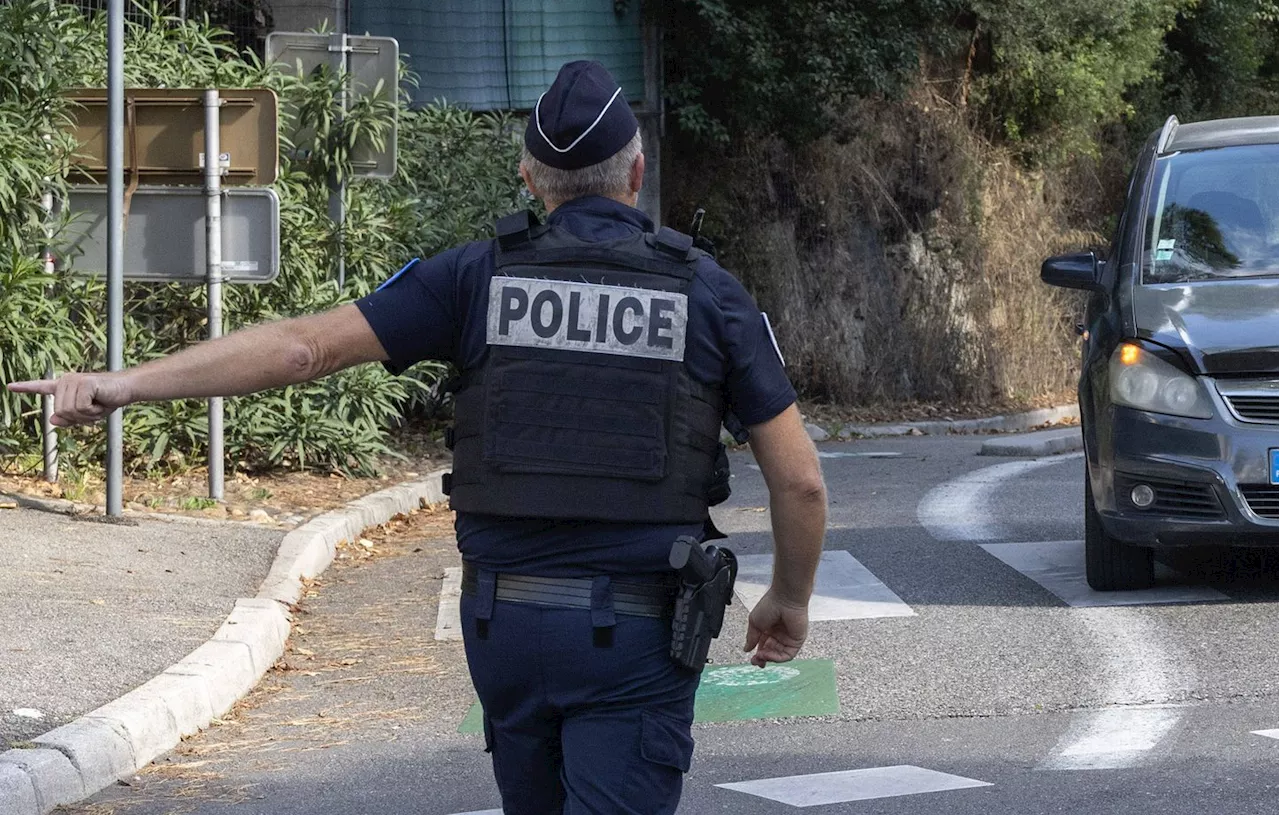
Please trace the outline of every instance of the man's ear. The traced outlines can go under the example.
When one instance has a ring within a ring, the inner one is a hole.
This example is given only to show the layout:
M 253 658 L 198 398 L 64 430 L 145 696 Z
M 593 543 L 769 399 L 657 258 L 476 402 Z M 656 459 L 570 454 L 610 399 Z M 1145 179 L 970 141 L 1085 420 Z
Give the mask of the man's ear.
M 522 162 L 519 166 L 519 172 L 529 191 L 535 198 L 541 198 L 541 195 L 534 185 L 530 174 L 525 164 Z
M 630 191 L 634 194 L 638 194 L 642 187 L 643 183 L 645 168 L 645 157 L 642 151 L 634 161 L 631 168 L 629 180 Z

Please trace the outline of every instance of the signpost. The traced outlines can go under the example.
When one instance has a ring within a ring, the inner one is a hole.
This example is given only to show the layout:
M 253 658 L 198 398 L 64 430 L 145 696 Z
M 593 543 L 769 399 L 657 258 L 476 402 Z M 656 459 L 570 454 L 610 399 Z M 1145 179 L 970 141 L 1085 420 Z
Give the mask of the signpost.
M 123 0 L 108 0 L 108 118 L 106 159 L 108 195 L 107 262 L 107 350 L 108 370 L 114 372 L 123 369 L 123 203 L 124 193 L 123 176 L 124 154 Z M 106 512 L 108 516 L 122 516 L 123 446 L 122 411 L 116 408 L 107 416 L 106 495 Z
M 271 90 L 163 89 L 122 89 L 122 0 L 111 0 L 111 71 L 108 91 L 82 90 L 68 94 L 78 103 L 71 128 L 79 144 L 71 180 L 106 182 L 106 186 L 71 186 L 66 207 L 74 217 L 62 259 L 75 271 L 108 274 L 108 370 L 122 369 L 124 260 L 129 259 L 129 279 L 204 282 L 207 286 L 209 339 L 222 336 L 222 286 L 224 282 L 271 282 L 279 270 L 279 199 L 270 188 L 222 185 L 272 184 L 278 175 L 277 99 Z M 122 428 L 118 409 L 108 416 L 107 514 L 118 515 L 122 512 Z M 213 397 L 209 402 L 209 495 L 219 501 L 224 495 L 223 401 Z M 130 187 L 124 186 L 127 147 Z M 125 241 L 125 215 L 134 240 Z M 151 184 L 184 184 L 196 186 L 155 186 Z

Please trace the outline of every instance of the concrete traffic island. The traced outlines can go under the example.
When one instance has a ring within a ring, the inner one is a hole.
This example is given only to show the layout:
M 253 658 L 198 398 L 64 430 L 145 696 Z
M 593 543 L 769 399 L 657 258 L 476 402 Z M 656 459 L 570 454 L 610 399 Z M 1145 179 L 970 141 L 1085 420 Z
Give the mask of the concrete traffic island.
M 75 803 L 141 768 L 228 711 L 283 654 L 291 623 L 290 607 L 301 597 L 303 579 L 317 576 L 327 568 L 340 541 L 357 539 L 361 531 L 424 505 L 443 501 L 439 472 L 364 497 L 318 517 L 287 534 L 236 524 L 216 524 L 234 542 L 220 550 L 224 568 L 234 576 L 224 582 L 221 607 L 234 598 L 233 609 L 211 638 L 140 686 L 62 725 L 22 742 L 17 739 L 44 720 L 20 716 L 6 729 L 15 744 L 0 755 L 0 811 L 7 815 L 44 815 L 60 805 Z M 47 580 L 59 573 L 59 558 L 80 571 L 70 593 L 95 606 L 96 595 L 129 597 L 120 587 L 129 581 L 100 574 L 96 587 L 87 578 L 96 565 L 72 548 L 62 553 L 58 547 L 75 544 L 58 538 L 57 526 L 84 522 L 24 511 L 19 525 L 26 531 L 13 551 L 0 550 L 10 563 L 19 563 L 22 549 L 41 559 L 40 572 Z M 111 528 L 117 569 L 131 573 L 129 555 L 150 545 L 164 545 L 167 557 L 178 558 L 197 552 L 202 540 L 220 540 L 208 523 L 192 525 L 177 521 L 170 529 L 164 523 Z M 28 594 L 0 583 L 0 596 L 25 607 L 9 611 L 9 620 L 24 615 L 39 623 L 38 613 L 52 624 L 52 612 L 38 612 Z M 40 648 L 51 634 L 34 632 L 35 640 L 16 645 L 0 638 L 0 647 L 20 652 Z M 140 583 L 135 601 L 151 601 L 152 584 Z M 268 561 L 271 565 L 254 596 L 248 596 Z M 64 665 L 57 672 L 81 681 L 84 677 Z M 25 576 L 14 568 L 8 579 L 21 581 Z M 276 541 L 279 545 L 272 563 L 269 550 Z M 151 564 L 163 574 L 172 566 Z M 196 625 L 211 623 L 195 614 Z M 144 659 L 133 670 L 147 670 Z
M 1079 426 L 1026 433 L 991 439 L 983 443 L 978 455 L 989 456 L 1028 457 L 1039 457 L 1083 450 L 1082 430 Z

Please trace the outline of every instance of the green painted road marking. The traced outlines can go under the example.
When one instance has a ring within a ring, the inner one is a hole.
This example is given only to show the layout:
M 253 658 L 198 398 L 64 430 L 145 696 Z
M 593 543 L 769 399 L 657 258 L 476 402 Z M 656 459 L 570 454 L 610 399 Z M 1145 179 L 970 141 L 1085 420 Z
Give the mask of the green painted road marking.
M 836 688 L 834 664 L 831 660 L 816 659 L 795 661 L 762 669 L 747 664 L 713 667 L 705 669 L 695 702 L 695 722 L 722 722 L 757 719 L 830 715 L 840 712 Z M 478 701 L 470 709 L 458 729 L 458 733 L 480 733 L 482 729 L 482 712 Z
M 832 660 L 798 660 L 762 669 L 746 664 L 705 669 L 695 702 L 695 722 L 720 722 L 767 718 L 831 715 L 840 712 Z
M 458 728 L 458 733 L 481 733 L 483 730 L 483 710 L 478 700 L 470 708 Z

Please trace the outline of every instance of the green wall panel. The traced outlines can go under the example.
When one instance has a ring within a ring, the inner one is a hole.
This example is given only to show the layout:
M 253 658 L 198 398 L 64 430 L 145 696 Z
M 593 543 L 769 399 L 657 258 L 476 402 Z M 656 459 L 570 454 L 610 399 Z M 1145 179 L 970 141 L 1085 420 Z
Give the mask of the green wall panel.
M 615 13 L 613 0 L 353 0 L 351 7 L 352 32 L 396 37 L 402 54 L 418 74 L 420 83 L 414 94 L 417 104 L 443 99 L 475 109 L 530 109 L 564 62 L 580 59 L 598 59 L 616 76 L 630 102 L 643 102 L 644 80 L 643 38 L 638 3 L 631 3 L 623 16 Z

